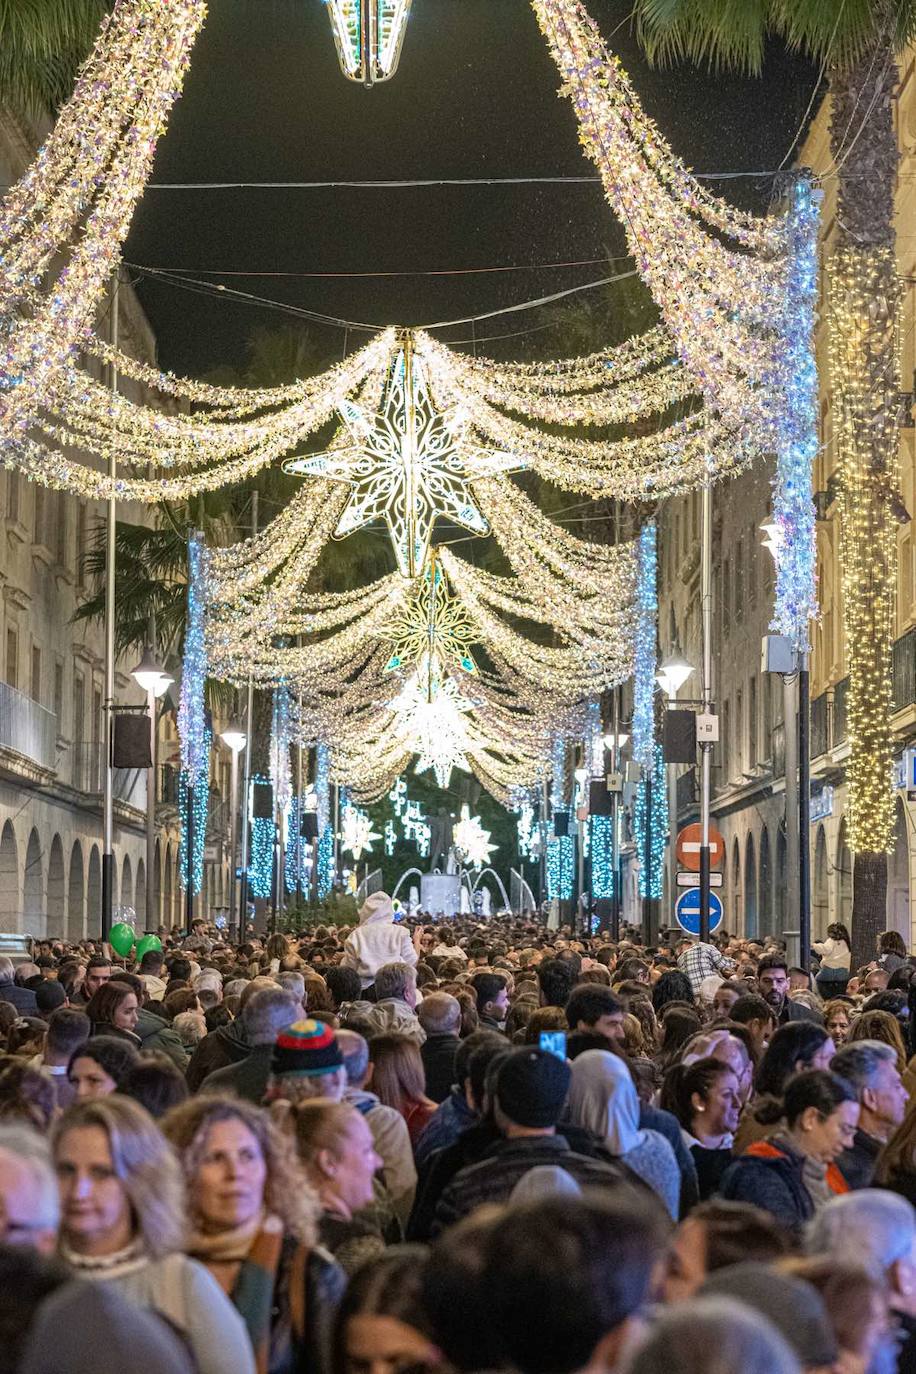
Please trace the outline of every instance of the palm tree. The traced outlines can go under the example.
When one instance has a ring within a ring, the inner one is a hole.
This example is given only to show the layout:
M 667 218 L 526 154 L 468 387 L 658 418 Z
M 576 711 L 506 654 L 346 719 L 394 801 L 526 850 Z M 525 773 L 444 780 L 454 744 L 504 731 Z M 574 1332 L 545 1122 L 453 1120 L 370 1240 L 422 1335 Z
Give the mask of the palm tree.
M 827 275 L 831 397 L 840 481 L 839 503 L 844 589 L 844 623 L 849 671 L 850 764 L 850 819 L 854 849 L 853 959 L 859 964 L 872 956 L 876 933 L 885 929 L 888 849 L 892 841 L 890 648 L 897 551 L 896 526 L 904 508 L 897 485 L 899 373 L 895 334 L 899 297 L 895 247 L 894 194 L 899 156 L 893 118 L 893 96 L 897 81 L 896 55 L 916 34 L 915 0 L 758 0 L 755 4 L 718 0 L 635 0 L 634 11 L 641 41 L 653 61 L 687 60 L 759 74 L 768 37 L 777 36 L 823 65 L 832 101 L 830 139 L 837 184 L 836 229 Z
M 91 50 L 99 31 L 103 16 L 113 7 L 113 0 L 0 0 L 0 103 L 18 115 L 28 117 L 42 111 L 55 112 L 71 94 L 79 67 Z

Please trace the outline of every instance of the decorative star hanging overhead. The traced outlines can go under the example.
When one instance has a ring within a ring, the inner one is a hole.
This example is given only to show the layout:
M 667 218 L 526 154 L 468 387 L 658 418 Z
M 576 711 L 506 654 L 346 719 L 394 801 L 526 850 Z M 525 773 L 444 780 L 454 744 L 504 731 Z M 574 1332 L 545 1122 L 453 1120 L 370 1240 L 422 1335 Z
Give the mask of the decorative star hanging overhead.
M 370 86 L 391 79 L 397 69 L 412 0 L 327 0 L 327 8 L 342 73 L 349 79 Z
M 474 708 L 473 703 L 463 696 L 452 678 L 442 678 L 438 665 L 431 666 L 424 663 L 417 674 L 412 676 L 392 705 L 396 717 L 395 730 L 410 750 L 419 756 L 414 771 L 421 773 L 431 768 L 440 787 L 447 788 L 454 767 L 469 771 L 466 753 L 470 746 L 467 729 L 467 716 Z
M 470 483 L 479 478 L 520 469 L 526 462 L 517 456 L 479 447 L 468 436 L 469 422 L 456 410 L 435 410 L 424 363 L 415 355 L 410 331 L 401 333 L 386 379 L 380 413 L 368 416 L 361 407 L 347 400 L 338 408 L 352 442 L 342 447 L 284 464 L 285 471 L 347 481 L 353 489 L 333 536 L 339 539 L 380 518 L 387 523 L 401 575 L 413 579 L 423 572 L 427 562 L 433 526 L 438 518 L 448 518 L 477 536 L 489 534 L 489 526 L 470 493 Z
M 453 828 L 453 844 L 464 858 L 464 862 L 479 869 L 489 863 L 490 854 L 499 847 L 489 842 L 491 833 L 484 830 L 479 816 L 471 818 L 468 805 L 464 804 L 461 808 L 460 819 Z
M 413 594 L 397 606 L 383 630 L 384 637 L 392 643 L 393 652 L 383 671 L 390 672 L 405 666 L 418 664 L 426 656 L 432 656 L 469 674 L 475 674 L 477 670 L 470 646 L 479 633 L 465 606 L 450 596 L 445 576 L 439 564 L 434 550 Z
M 351 853 L 355 862 L 359 861 L 363 853 L 372 853 L 374 842 L 382 836 L 372 830 L 372 822 L 367 813 L 352 805 L 348 805 L 343 808 L 341 816 L 341 844 L 344 851 Z

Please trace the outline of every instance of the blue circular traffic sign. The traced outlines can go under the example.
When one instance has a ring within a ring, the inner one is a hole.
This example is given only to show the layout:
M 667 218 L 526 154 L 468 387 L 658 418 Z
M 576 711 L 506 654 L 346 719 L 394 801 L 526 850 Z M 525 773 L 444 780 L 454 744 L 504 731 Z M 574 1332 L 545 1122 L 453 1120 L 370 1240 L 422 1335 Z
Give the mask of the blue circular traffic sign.
M 680 927 L 687 933 L 694 936 L 700 936 L 700 888 L 691 888 L 684 891 L 676 903 L 675 917 Z M 721 924 L 723 917 L 723 905 L 716 893 L 711 891 L 709 895 L 709 933 L 713 933 Z

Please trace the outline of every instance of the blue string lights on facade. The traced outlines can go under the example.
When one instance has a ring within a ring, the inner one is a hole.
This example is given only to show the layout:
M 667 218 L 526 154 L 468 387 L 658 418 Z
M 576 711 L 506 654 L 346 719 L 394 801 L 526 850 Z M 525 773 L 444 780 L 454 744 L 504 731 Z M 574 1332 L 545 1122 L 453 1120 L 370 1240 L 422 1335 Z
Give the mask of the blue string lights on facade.
M 194 533 L 188 541 L 188 559 L 187 623 L 185 633 L 178 719 L 181 766 L 179 782 L 180 851 L 179 874 L 182 885 L 196 895 L 201 891 L 203 880 L 203 862 L 209 803 L 209 761 L 212 738 L 205 708 L 205 688 L 207 669 L 204 627 L 207 598 L 208 555 L 202 535 Z M 193 787 L 193 837 L 190 871 L 187 852 L 189 791 Z
M 806 172 L 793 179 L 788 223 L 792 241 L 782 331 L 786 341 L 779 389 L 784 403 L 777 420 L 774 444 L 777 461 L 773 500 L 773 551 L 776 561 L 776 592 L 772 629 L 790 639 L 797 652 L 808 652 L 810 620 L 817 614 L 815 513 L 812 495 L 814 462 L 818 449 L 818 381 L 813 342 L 818 291 L 818 236 L 822 195 Z
M 306 809 L 304 805 L 305 798 L 294 794 L 290 800 L 287 810 L 287 829 L 288 837 L 284 865 L 286 890 L 293 894 L 300 887 L 303 893 L 308 894 L 310 882 L 312 861 L 312 842 L 301 836 L 302 817 Z
M 558 900 L 567 901 L 573 898 L 575 868 L 574 841 L 572 836 L 554 836 L 548 839 L 546 861 L 547 892 L 549 900 Z
M 654 696 L 656 688 L 658 599 L 657 594 L 657 527 L 653 520 L 642 528 L 639 540 L 637 591 L 637 617 L 634 674 L 634 698 L 632 722 L 632 753 L 634 761 L 644 768 L 652 767 L 655 741 Z
M 637 787 L 633 816 L 633 830 L 636 853 L 639 863 L 639 894 L 641 898 L 661 899 L 663 895 L 664 877 L 664 861 L 668 824 L 668 811 L 665 764 L 661 745 L 655 745 L 652 770 L 645 769 Z
M 318 851 L 318 868 L 317 891 L 319 900 L 324 900 L 332 891 L 334 876 L 334 836 L 332 826 L 327 826 L 322 832 L 319 842 Z

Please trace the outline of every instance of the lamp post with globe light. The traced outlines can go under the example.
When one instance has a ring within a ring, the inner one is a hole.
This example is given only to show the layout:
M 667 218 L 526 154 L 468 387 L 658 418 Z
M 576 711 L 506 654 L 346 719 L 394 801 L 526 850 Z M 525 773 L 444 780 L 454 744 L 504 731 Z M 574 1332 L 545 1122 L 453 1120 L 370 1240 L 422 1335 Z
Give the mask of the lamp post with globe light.
M 248 742 L 247 735 L 237 727 L 231 727 L 221 733 L 220 737 L 231 753 L 230 804 L 230 871 L 228 937 L 232 944 L 240 938 L 238 928 L 239 908 L 237 884 L 238 878 L 238 830 L 239 808 L 238 783 L 238 762 L 240 753 L 245 749 Z
M 667 698 L 669 710 L 674 708 L 678 692 L 694 672 L 694 667 L 685 658 L 676 644 L 671 652 L 662 662 L 656 675 L 656 680 Z M 676 898 L 677 870 L 676 848 L 677 832 L 677 764 L 668 762 L 669 820 L 669 839 L 667 859 L 668 879 L 668 896 L 670 907 L 670 919 L 672 922 Z
M 157 701 L 174 681 L 173 677 L 158 663 L 151 649 L 147 648 L 131 675 L 140 688 L 146 693 L 150 723 L 150 766 L 147 773 L 146 876 L 146 905 L 145 918 L 147 930 L 154 931 L 159 923 L 156 907 L 157 885 L 155 881 L 156 861 L 155 849 L 156 839 L 155 811 L 156 807 L 157 760 Z

